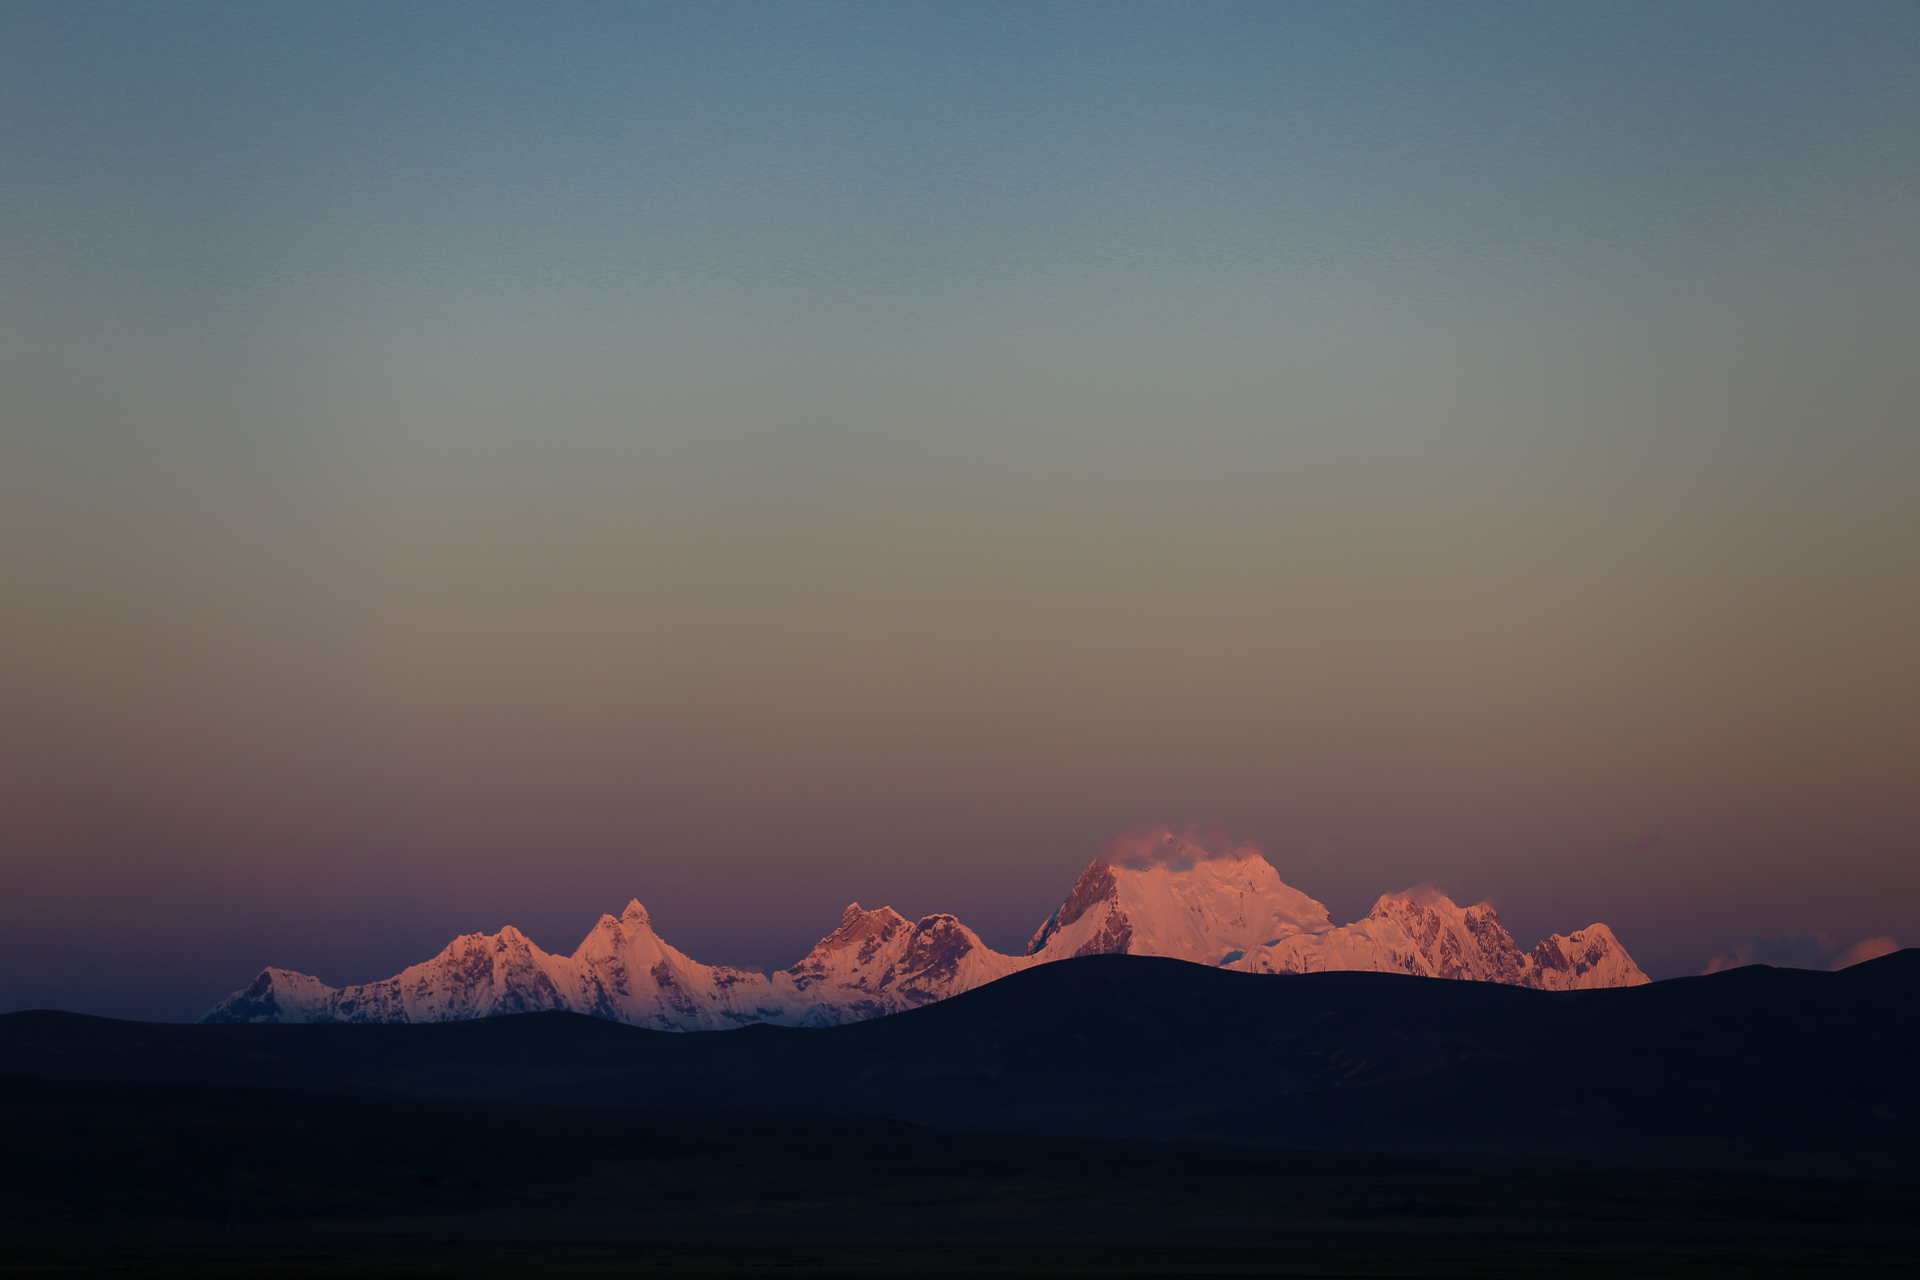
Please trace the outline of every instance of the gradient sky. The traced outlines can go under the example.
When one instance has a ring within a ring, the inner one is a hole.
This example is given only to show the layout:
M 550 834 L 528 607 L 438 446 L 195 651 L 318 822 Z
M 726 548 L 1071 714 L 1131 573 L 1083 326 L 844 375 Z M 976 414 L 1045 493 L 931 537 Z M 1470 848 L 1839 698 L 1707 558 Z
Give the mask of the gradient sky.
M 0 1006 L 191 1018 L 271 962 L 341 983 L 385 977 L 460 933 L 514 923 L 559 952 L 637 894 L 667 938 L 702 961 L 782 966 L 831 928 L 847 901 L 958 914 L 999 948 L 1017 949 L 1114 831 L 1154 820 L 1208 820 L 1263 843 L 1282 875 L 1351 920 L 1380 893 L 1432 880 L 1463 901 L 1491 898 L 1522 943 L 1604 919 L 1655 977 L 1780 933 L 1920 938 L 1920 12 L 1913 5 L 126 5 L 61 2 L 0 7 Z

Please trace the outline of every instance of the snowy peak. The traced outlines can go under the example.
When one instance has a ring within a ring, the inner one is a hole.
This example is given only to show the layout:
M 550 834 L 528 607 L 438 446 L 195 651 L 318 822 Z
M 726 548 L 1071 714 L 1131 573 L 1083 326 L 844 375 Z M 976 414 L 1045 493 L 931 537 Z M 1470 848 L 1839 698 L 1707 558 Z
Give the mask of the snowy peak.
M 1523 982 L 1527 962 L 1509 932 L 1502 926 L 1492 905 L 1483 904 L 1462 908 L 1444 895 L 1426 889 L 1381 896 L 1365 919 L 1396 927 L 1418 956 L 1417 966 L 1428 976 L 1512 983 Z
M 475 933 L 458 937 L 434 959 L 410 967 L 392 979 L 343 989 L 334 1000 L 334 1012 L 340 1021 L 410 1022 L 442 1021 L 566 1007 L 555 973 L 555 957 L 548 955 L 511 925 L 492 935 Z
M 1604 924 L 1541 942 L 1530 955 L 1522 951 L 1489 903 L 1464 907 L 1429 887 L 1382 895 L 1365 918 L 1336 928 L 1325 906 L 1286 883 L 1254 847 L 1223 840 L 1206 829 L 1160 827 L 1127 833 L 1084 871 L 1065 902 L 1041 926 L 1026 949 L 1030 963 L 1112 952 L 1166 956 L 1251 972 L 1292 973 L 1358 969 L 1559 989 L 1633 984 L 1647 980 Z
M 911 927 L 903 917 L 889 906 L 866 912 L 857 901 L 847 907 L 838 926 L 815 947 L 813 954 L 857 948 L 857 964 L 868 965 L 881 948 L 902 931 Z
M 1263 857 L 1247 856 L 1127 866 L 1098 860 L 1084 871 L 1072 894 L 1036 934 L 1027 953 L 1039 960 L 1116 952 L 1168 956 L 1211 965 L 1229 964 L 1267 943 L 1285 937 L 1320 934 L 1334 927 L 1325 906 L 1285 884 Z
M 633 899 L 618 920 L 604 915 L 568 960 L 560 963 L 568 998 L 561 1007 L 632 1024 L 667 1029 L 716 1029 L 776 1019 L 780 1010 L 767 977 L 726 967 L 702 965 L 655 934 L 648 911 Z
M 922 1002 L 940 999 L 999 978 L 1025 965 L 1019 960 L 990 950 L 973 931 L 950 914 L 927 915 L 914 925 L 902 953 L 899 980 L 902 991 Z
M 1337 928 L 1324 905 L 1285 883 L 1252 843 L 1232 841 L 1214 828 L 1160 826 L 1123 833 L 1080 876 L 1063 903 L 1039 926 L 1022 957 L 999 954 L 951 914 L 931 914 L 912 922 L 890 907 L 847 906 L 837 926 L 793 966 L 770 975 L 696 962 L 658 936 L 645 906 L 632 899 L 618 917 L 603 914 L 570 956 L 549 955 L 515 927 L 459 936 L 437 955 L 386 980 L 335 989 L 310 976 L 270 967 L 207 1014 L 209 1022 L 428 1022 L 557 1009 L 667 1030 L 711 1030 L 757 1022 L 826 1026 L 898 1012 L 947 998 L 1033 965 L 1076 956 L 1117 953 L 1163 956 L 1258 973 L 1372 970 L 1556 989 L 1636 985 L 1648 980 L 1604 923 L 1548 938 L 1524 954 L 1488 904 L 1464 907 L 1428 888 L 1381 896 L 1365 918 Z
M 931 915 L 911 924 L 890 907 L 865 912 L 856 902 L 847 908 L 839 925 L 797 964 L 774 975 L 776 987 L 793 995 L 788 1003 L 801 1025 L 827 1025 L 895 1012 L 947 997 L 1013 972 L 1022 961 L 990 950 L 975 934 L 950 915 Z
M 1605 924 L 1597 923 L 1566 936 L 1556 934 L 1537 944 L 1529 957 L 1531 985 L 1549 990 L 1564 990 L 1587 987 L 1614 987 L 1642 985 L 1650 981 Z
M 1286 938 L 1250 953 L 1230 966 L 1255 972 L 1296 973 L 1343 969 L 1386 971 L 1441 978 L 1487 981 L 1556 990 L 1584 987 L 1635 985 L 1648 981 L 1605 925 L 1595 925 L 1566 938 L 1557 935 L 1537 945 L 1531 955 L 1522 952 L 1489 903 L 1463 908 L 1442 893 L 1426 888 L 1382 896 L 1365 918 L 1314 938 Z
M 1097 906 L 1114 904 L 1117 899 L 1116 881 L 1112 869 L 1106 863 L 1096 860 L 1081 875 L 1064 903 L 1038 929 L 1027 947 L 1026 956 L 1038 956 L 1048 950 L 1052 941 L 1062 930 L 1075 925 Z M 1090 954 L 1077 946 L 1070 954 Z M 1084 945 L 1084 939 L 1076 935 L 1076 945 Z M 1085 935 L 1089 930 L 1078 930 L 1077 935 Z M 1065 950 L 1065 944 L 1052 950 Z
M 837 988 L 842 991 L 872 994 L 891 984 L 911 925 L 890 907 L 867 912 L 856 902 L 848 906 L 835 930 L 822 939 L 800 962 L 776 975 L 776 980 L 784 978 L 794 991 L 804 994 L 816 987 Z
M 203 1020 L 239 1023 L 301 1023 L 311 1021 L 333 1021 L 330 1017 L 311 1017 L 315 1011 L 325 1011 L 328 996 L 334 993 L 316 978 L 288 970 L 269 967 L 263 970 L 249 985 L 230 996 Z

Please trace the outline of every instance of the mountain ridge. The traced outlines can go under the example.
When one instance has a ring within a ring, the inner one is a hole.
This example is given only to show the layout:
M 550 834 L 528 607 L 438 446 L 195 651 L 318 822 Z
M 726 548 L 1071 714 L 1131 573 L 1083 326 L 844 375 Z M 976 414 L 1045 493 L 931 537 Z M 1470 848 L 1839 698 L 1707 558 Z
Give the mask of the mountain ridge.
M 334 989 L 313 976 L 270 966 L 203 1016 L 205 1022 L 426 1022 L 561 1009 L 659 1030 L 699 1031 L 751 1025 L 830 1026 L 898 1013 L 946 999 L 1042 963 L 1096 954 L 1153 955 L 1252 973 L 1372 970 L 1558 990 L 1643 984 L 1648 980 L 1605 923 L 1550 937 L 1523 953 L 1489 904 L 1462 907 L 1429 888 L 1381 896 L 1367 918 L 1337 927 L 1325 906 L 1286 883 L 1252 846 L 1225 846 L 1192 829 L 1157 826 L 1094 859 L 1020 956 L 995 952 L 954 915 L 936 912 L 911 921 L 889 907 L 847 906 L 840 923 L 793 966 L 767 974 L 698 962 L 660 938 L 645 907 L 634 898 L 619 916 L 603 915 L 570 956 L 548 953 L 510 924 L 496 933 L 460 935 L 433 957 L 386 979 Z
M 1920 1083 L 1912 1072 L 1920 1031 L 1901 1011 L 1920 998 L 1920 950 L 1909 950 L 1836 972 L 1751 967 L 1633 987 L 1558 991 L 1364 971 L 1265 976 L 1156 957 L 1112 954 L 1034 966 L 994 983 L 896 1015 L 819 1029 L 759 1024 L 729 1035 L 667 1033 L 564 1012 L 425 1024 L 150 1024 L 42 1012 L 0 1016 L 0 1076 L 258 1086 L 386 1096 L 591 1105 L 691 1105 L 888 1117 L 947 1131 L 1222 1142 L 1319 1150 L 1452 1151 L 1920 1180 Z

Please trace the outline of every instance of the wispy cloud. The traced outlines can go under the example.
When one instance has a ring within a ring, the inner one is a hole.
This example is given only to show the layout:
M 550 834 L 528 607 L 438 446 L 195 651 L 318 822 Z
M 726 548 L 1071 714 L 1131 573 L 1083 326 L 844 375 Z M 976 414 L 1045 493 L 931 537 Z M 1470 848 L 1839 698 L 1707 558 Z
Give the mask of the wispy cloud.
M 1222 860 L 1238 861 L 1264 856 L 1263 846 L 1254 840 L 1236 840 L 1222 828 L 1202 823 L 1172 824 L 1160 823 L 1129 829 L 1113 837 L 1102 851 L 1101 860 L 1113 865 L 1139 870 L 1157 866 L 1185 870 L 1200 862 Z
M 1887 936 L 1871 936 L 1862 939 L 1835 958 L 1830 967 L 1835 970 L 1841 969 L 1900 950 L 1900 946 L 1896 940 Z
M 1897 941 L 1887 936 L 1869 936 L 1844 949 L 1823 932 L 1808 935 L 1785 934 L 1769 939 L 1751 939 L 1712 959 L 1703 972 L 1709 974 L 1753 964 L 1809 969 L 1837 970 L 1899 950 Z

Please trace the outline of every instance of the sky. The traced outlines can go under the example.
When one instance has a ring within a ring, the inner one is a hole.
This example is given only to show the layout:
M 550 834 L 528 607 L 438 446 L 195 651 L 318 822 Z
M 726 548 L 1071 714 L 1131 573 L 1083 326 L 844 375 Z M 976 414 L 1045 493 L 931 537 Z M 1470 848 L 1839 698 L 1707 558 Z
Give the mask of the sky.
M 666 939 L 703 962 L 778 968 L 831 929 L 847 903 L 956 913 L 999 949 L 1018 950 L 1113 833 L 1154 821 L 1218 823 L 1346 921 L 1415 883 L 1495 905 L 1522 945 L 1603 919 L 1655 978 L 1874 935 L 1920 943 L 1920 147 L 1920 11 L 1910 5 L 920 4 L 129 6 L 62 1 L 0 7 L 0 1007 L 191 1019 L 270 963 L 341 984 L 385 977 L 463 933 L 515 924 L 556 952 L 637 895 Z

